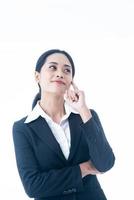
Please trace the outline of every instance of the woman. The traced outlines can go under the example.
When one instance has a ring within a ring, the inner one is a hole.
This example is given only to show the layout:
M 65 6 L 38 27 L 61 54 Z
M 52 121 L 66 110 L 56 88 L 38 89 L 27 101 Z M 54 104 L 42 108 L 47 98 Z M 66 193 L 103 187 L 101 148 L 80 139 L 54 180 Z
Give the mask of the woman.
M 88 108 L 85 99 L 84 91 L 79 90 L 73 81 L 75 70 L 73 61 L 71 57 L 67 52 L 56 49 L 48 51 L 41 55 L 37 62 L 35 72 L 35 78 L 40 90 L 33 103 L 33 110 L 28 116 L 14 123 L 13 130 L 13 137 L 15 149 L 18 171 L 25 190 L 29 197 L 33 198 L 36 200 L 106 200 L 106 198 L 97 179 L 96 174 L 105 172 L 112 168 L 114 164 L 115 158 L 111 148 L 106 138 L 101 124 L 97 114 L 94 110 Z M 71 85 L 73 89 L 70 88 Z

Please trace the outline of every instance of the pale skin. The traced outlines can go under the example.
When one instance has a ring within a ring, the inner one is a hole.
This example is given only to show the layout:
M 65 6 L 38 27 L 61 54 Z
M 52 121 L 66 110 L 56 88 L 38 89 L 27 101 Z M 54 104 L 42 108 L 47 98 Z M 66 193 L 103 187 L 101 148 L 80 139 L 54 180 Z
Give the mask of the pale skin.
M 39 72 L 35 72 L 35 76 L 36 82 L 40 85 L 41 89 L 41 96 L 40 105 L 45 112 L 57 123 L 59 123 L 61 119 L 65 114 L 64 103 L 66 100 L 68 104 L 80 114 L 81 118 L 83 121 L 85 123 L 92 118 L 92 115 L 86 104 L 84 91 L 78 89 L 77 85 L 73 82 L 72 73 L 72 69 L 71 64 L 68 59 L 64 54 L 59 53 L 55 53 L 49 56 L 48 56 L 44 64 L 41 69 L 40 74 Z M 86 161 L 88 162 L 81 163 L 79 164 L 82 176 L 83 177 L 90 174 L 96 174 L 100 173 L 93 165 L 91 161 Z M 71 84 L 73 86 L 73 90 L 70 89 Z

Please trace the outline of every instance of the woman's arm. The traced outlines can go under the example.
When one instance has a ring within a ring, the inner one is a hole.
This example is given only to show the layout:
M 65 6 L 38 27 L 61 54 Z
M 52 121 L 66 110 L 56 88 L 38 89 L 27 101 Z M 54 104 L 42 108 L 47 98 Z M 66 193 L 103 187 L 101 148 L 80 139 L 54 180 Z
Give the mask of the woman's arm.
M 20 127 L 19 125 L 15 123 L 13 127 L 13 138 L 15 149 L 16 158 L 18 170 L 25 190 L 29 197 L 37 198 L 39 197 L 43 197 L 56 196 L 64 194 L 68 194 L 76 192 L 82 191 L 83 187 L 81 172 L 79 165 L 75 166 L 66 167 L 61 169 L 55 169 L 47 171 L 41 171 L 35 156 L 31 145 L 29 141 L 24 132 L 26 132 L 24 128 Z
M 84 115 L 84 111 L 81 116 L 84 119 L 83 122 L 86 122 L 81 124 L 82 129 L 85 136 L 86 137 L 89 148 L 90 155 L 91 159 L 91 161 L 95 167 L 99 172 L 104 172 L 108 170 L 113 166 L 115 161 L 115 157 L 111 148 L 107 140 L 102 127 L 101 123 L 97 114 L 94 110 L 89 110 L 89 119 L 88 116 L 88 112 L 86 109 L 85 116 Z

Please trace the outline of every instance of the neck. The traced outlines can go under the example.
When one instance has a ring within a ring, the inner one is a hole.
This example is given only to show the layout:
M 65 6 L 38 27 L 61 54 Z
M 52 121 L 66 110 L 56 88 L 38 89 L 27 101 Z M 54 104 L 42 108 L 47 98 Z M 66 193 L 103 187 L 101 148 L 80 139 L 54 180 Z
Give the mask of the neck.
M 61 119 L 63 115 L 65 115 L 64 103 L 64 99 L 62 95 L 59 96 L 54 94 L 55 93 L 45 93 L 45 94 L 41 96 L 40 105 L 45 112 L 54 120 L 55 118 L 55 121 L 59 121 L 59 119 Z

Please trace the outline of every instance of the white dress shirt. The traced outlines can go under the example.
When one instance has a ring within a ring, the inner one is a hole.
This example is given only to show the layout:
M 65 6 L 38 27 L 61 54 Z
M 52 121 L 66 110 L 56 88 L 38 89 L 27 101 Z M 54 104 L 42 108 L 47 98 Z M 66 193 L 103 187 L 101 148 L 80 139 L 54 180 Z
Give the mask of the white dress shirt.
M 53 121 L 51 117 L 44 112 L 44 111 L 39 104 L 39 100 L 36 105 L 32 111 L 31 112 L 26 119 L 24 123 L 28 123 L 36 119 L 40 116 L 44 118 L 47 122 L 49 126 L 52 131 L 52 132 L 60 146 L 61 149 L 66 159 L 68 159 L 70 151 L 71 142 L 70 131 L 69 125 L 68 118 L 71 113 L 72 112 L 78 114 L 75 110 L 73 110 L 65 101 L 65 104 L 64 105 L 66 114 L 63 116 L 59 124 Z

